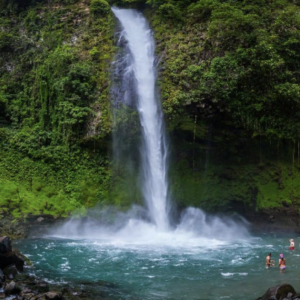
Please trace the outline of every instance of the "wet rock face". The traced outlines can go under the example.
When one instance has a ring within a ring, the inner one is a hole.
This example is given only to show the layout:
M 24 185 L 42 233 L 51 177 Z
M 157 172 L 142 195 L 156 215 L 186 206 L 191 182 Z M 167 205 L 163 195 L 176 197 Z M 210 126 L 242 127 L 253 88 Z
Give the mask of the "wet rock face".
M 13 216 L 5 214 L 0 214 L 0 234 L 11 237 L 12 240 L 17 239 L 28 237 L 30 235 L 39 235 L 39 236 L 48 232 L 50 226 L 57 226 L 66 220 L 63 218 L 55 218 L 50 215 L 40 215 L 39 217 L 35 216 L 28 216 L 24 219 L 20 219 L 16 221 Z
M 13 252 L 9 252 L 5 254 L 0 254 L 0 269 L 4 269 L 11 265 L 15 265 L 18 271 L 22 272 L 24 267 L 24 260 L 17 255 L 17 254 Z
M 1 254 L 5 254 L 12 251 L 12 248 L 11 241 L 8 237 L 4 236 L 5 237 L 0 237 L 0 252 Z
M 5 269 L 12 268 L 12 266 L 22 273 L 24 265 L 24 260 L 22 256 L 18 255 L 18 253 L 14 251 L 13 250 L 11 241 L 9 237 L 3 236 L 5 237 L 0 237 L 0 267 L 4 272 L 6 276 L 11 275 L 5 273 Z M 13 275 L 15 275 L 15 271 L 16 270 L 12 271 Z
M 0 268 L 0 289 L 3 285 L 5 280 L 5 276 L 2 270 Z
M 16 250 L 13 250 L 10 238 L 6 237 L 0 237 L 1 250 L 0 257 L 0 286 L 3 290 L 0 291 L 0 300 L 8 298 L 22 300 L 59 300 L 63 299 L 67 300 L 84 299 L 86 300 L 91 299 L 95 299 L 95 296 L 90 294 L 89 292 L 81 291 L 81 289 L 75 289 L 68 286 L 63 288 L 59 286 L 51 286 L 56 291 L 51 291 L 51 288 L 49 284 L 25 273 L 22 273 L 24 264 L 31 265 L 29 259 Z

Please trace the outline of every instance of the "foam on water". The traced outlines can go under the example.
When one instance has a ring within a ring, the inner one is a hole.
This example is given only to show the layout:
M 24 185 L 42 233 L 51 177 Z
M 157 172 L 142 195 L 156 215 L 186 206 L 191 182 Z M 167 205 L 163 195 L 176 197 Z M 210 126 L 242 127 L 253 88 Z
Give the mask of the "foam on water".
M 236 275 L 242 276 L 246 276 L 249 274 L 247 273 L 221 273 L 222 276 L 227 277 L 233 276 Z

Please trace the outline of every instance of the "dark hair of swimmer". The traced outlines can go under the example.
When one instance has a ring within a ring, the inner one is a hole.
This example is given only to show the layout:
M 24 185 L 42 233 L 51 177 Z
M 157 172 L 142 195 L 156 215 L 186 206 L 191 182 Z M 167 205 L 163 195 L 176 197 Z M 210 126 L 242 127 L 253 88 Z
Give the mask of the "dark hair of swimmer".
M 267 254 L 270 256 L 271 256 L 271 253 Z

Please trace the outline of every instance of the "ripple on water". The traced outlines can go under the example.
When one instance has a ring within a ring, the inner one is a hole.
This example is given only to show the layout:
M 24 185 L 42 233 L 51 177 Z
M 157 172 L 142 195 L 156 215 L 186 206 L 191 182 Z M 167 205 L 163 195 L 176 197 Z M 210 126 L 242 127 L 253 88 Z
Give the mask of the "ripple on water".
M 221 273 L 221 275 L 225 277 L 229 277 L 237 275 L 242 276 L 246 276 L 249 274 L 247 273 Z

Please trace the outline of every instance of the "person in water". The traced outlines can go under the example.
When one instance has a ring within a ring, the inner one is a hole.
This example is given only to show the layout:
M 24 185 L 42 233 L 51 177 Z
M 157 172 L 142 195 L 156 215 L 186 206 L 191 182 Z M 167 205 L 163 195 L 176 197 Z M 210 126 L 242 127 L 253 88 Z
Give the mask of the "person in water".
M 279 264 L 280 271 L 285 271 L 286 267 L 286 261 L 282 253 L 281 255 L 280 253 Z
M 270 252 L 266 258 L 266 267 L 268 267 L 268 268 L 272 266 L 274 266 L 274 260 L 271 260 L 271 254 Z
M 293 239 L 288 240 L 290 241 L 290 245 L 289 250 L 294 250 L 295 248 L 295 244 Z

